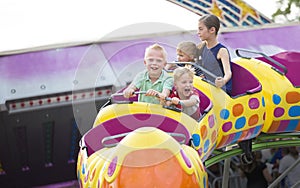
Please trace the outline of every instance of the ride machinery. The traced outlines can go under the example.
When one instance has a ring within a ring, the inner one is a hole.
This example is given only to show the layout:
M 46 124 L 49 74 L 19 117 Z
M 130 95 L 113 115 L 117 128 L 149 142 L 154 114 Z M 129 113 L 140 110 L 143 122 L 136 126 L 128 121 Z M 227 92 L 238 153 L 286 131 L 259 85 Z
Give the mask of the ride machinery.
M 299 66 L 300 53 L 287 51 L 269 57 L 262 53 L 237 48 L 236 53 L 238 57 L 231 63 L 233 87 L 231 97 L 221 89 L 216 87 L 213 82 L 206 78 L 194 77 L 194 87 L 199 94 L 202 117 L 198 121 L 183 113 L 179 109 L 156 104 L 138 102 L 136 98 L 131 98 L 127 102 L 122 96 L 122 92 L 114 94 L 110 99 L 100 110 L 94 122 L 93 128 L 88 131 L 81 139 L 77 165 L 77 175 L 81 187 L 208 187 L 208 176 L 206 172 L 206 168 L 228 157 L 239 154 L 244 154 L 244 162 L 250 161 L 249 154 L 253 150 L 258 150 L 270 147 L 288 145 L 300 145 L 297 133 L 300 129 L 300 77 L 297 73 Z M 275 142 L 267 142 L 275 136 L 280 139 Z M 246 148 L 239 144 L 244 142 L 248 143 Z M 258 57 L 252 58 L 247 56 L 253 54 Z M 202 66 L 203 72 L 207 72 Z M 231 150 L 227 150 L 230 146 Z

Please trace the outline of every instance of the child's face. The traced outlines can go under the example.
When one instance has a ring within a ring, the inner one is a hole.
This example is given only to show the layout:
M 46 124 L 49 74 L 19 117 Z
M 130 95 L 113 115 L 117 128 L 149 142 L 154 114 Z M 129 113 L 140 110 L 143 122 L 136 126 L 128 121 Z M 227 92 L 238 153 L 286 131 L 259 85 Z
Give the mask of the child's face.
M 177 50 L 177 60 L 180 62 L 191 62 L 194 60 L 192 58 L 183 52 L 179 50 Z
M 209 39 L 214 32 L 214 27 L 213 27 L 210 29 L 209 30 L 201 20 L 198 24 L 198 34 L 199 38 L 203 41 Z
M 183 96 L 188 97 L 190 96 L 193 90 L 193 77 L 191 77 L 188 73 L 184 73 L 179 79 L 175 81 L 175 86 L 178 93 Z
M 150 78 L 153 77 L 159 77 L 161 75 L 162 71 L 166 64 L 166 60 L 165 60 L 161 51 L 153 49 L 150 49 L 148 54 L 147 54 L 145 58 L 144 63 L 148 71 Z

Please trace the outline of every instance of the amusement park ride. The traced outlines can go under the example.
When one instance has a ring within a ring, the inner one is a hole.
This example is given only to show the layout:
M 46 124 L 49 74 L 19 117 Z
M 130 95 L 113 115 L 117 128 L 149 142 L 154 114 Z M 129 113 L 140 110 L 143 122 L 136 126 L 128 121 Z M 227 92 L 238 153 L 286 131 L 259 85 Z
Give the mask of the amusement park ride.
M 233 155 L 244 154 L 244 163 L 251 162 L 248 155 L 253 150 L 260 150 L 265 148 L 283 146 L 294 146 L 300 144 L 298 131 L 300 131 L 300 77 L 297 73 L 298 61 L 300 53 L 292 52 L 285 52 L 269 57 L 262 53 L 237 48 L 236 52 L 239 57 L 232 62 L 233 82 L 233 88 L 231 97 L 222 90 L 216 87 L 208 80 L 194 76 L 194 86 L 198 91 L 200 95 L 202 118 L 198 121 L 177 110 L 165 108 L 161 105 L 139 102 L 135 100 L 125 101 L 117 94 L 113 95 L 110 101 L 101 108 L 92 128 L 82 138 L 80 142 L 80 150 L 77 163 L 77 173 L 81 187 L 133 187 L 208 187 L 208 179 L 205 168 Z M 245 142 L 249 142 L 248 147 L 241 147 L 236 146 L 229 150 L 224 151 L 225 147 L 236 145 Z M 253 53 L 262 57 L 254 59 L 241 54 Z M 281 139 L 274 142 L 267 142 L 273 138 Z
M 241 156 L 241 162 L 248 163 L 252 160 L 251 152 L 268 148 L 291 146 L 300 146 L 300 75 L 298 74 L 300 65 L 299 38 L 299 25 L 261 28 L 263 24 L 269 24 L 271 21 L 241 0 L 168 0 L 197 14 L 216 14 L 220 19 L 223 27 L 242 27 L 240 31 L 220 32 L 219 41 L 226 44 L 232 56 L 232 96 L 215 86 L 212 80 L 194 76 L 194 88 L 198 91 L 200 99 L 201 117 L 198 121 L 185 114 L 179 109 L 156 104 L 151 104 L 137 101 L 137 97 L 126 99 L 122 96 L 122 91 L 137 72 L 144 68 L 141 62 L 145 47 L 154 41 L 164 46 L 168 52 L 168 57 L 175 59 L 175 45 L 184 40 L 199 42 L 198 37 L 188 32 L 177 32 L 157 35 L 118 40 L 106 40 L 88 43 L 27 50 L 19 52 L 0 53 L 0 82 L 8 84 L 0 88 L 0 187 L 28 187 L 77 179 L 80 187 L 209 187 L 209 175 L 207 169 L 213 165 L 225 160 L 223 181 L 226 188 L 226 163 L 232 156 Z M 205 67 L 199 67 L 207 75 L 214 77 Z M 277 40 L 283 35 L 295 35 L 281 40 Z M 145 91 L 137 91 L 136 95 L 143 95 Z M 248 29 L 252 25 L 259 26 Z
M 250 152 L 267 148 L 287 146 L 299 146 L 300 142 L 299 136 L 300 126 L 300 77 L 298 73 L 300 53 L 289 51 L 278 53 L 270 57 L 261 52 L 244 49 L 236 49 L 237 58 L 233 59 L 232 65 L 233 85 L 232 95 L 230 96 L 220 89 L 216 88 L 212 82 L 204 78 L 194 77 L 194 87 L 199 93 L 201 104 L 201 119 L 197 121 L 177 109 L 167 108 L 161 105 L 138 102 L 136 98 L 125 101 L 122 97 L 122 92 L 113 94 L 109 100 L 100 110 L 91 129 L 83 136 L 80 142 L 80 149 L 77 162 L 77 175 L 81 187 L 209 187 L 208 178 L 206 168 L 222 160 L 241 154 L 243 163 L 249 163 L 253 160 Z M 269 22 L 269 20 L 260 15 L 255 17 L 261 20 L 250 19 L 237 22 L 227 16 L 221 16 L 223 25 L 247 25 L 247 22 Z M 194 12 L 199 14 L 206 13 L 221 13 L 212 8 L 207 12 L 203 9 L 199 13 L 195 7 L 196 2 L 200 3 L 203 1 L 170 1 L 186 8 L 193 7 Z M 243 11 L 250 9 L 245 4 L 240 4 Z M 210 76 L 211 74 L 202 67 L 198 67 Z M 255 55 L 255 58 L 251 58 L 250 54 Z M 135 94 L 143 94 L 143 91 Z M 218 1 L 222 3 L 230 2 Z

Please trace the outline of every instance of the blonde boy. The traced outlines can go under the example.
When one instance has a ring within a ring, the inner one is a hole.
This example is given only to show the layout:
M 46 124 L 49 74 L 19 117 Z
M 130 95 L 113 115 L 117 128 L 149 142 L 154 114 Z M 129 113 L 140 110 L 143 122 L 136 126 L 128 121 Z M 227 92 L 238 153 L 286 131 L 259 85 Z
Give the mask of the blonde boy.
M 160 104 L 160 100 L 164 100 L 169 95 L 173 85 L 173 78 L 163 69 L 166 65 L 167 61 L 167 54 L 165 48 L 158 44 L 154 44 L 146 48 L 144 58 L 144 63 L 147 69 L 139 73 L 138 73 L 132 82 L 124 91 L 124 98 L 128 98 L 134 95 L 134 91 L 138 89 L 141 91 L 146 91 L 146 94 L 139 94 L 139 102 L 147 102 L 156 104 Z M 156 97 L 158 94 L 159 98 Z

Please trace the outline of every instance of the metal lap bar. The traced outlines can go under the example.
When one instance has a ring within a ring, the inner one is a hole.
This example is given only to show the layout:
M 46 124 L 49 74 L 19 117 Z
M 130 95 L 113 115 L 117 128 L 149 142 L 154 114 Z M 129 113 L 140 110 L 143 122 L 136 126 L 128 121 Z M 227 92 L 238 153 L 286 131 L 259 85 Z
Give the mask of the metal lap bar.
M 122 96 L 125 94 L 122 92 L 120 93 L 115 93 L 111 95 L 111 98 L 117 96 Z M 146 91 L 136 91 L 132 94 L 146 94 Z
M 105 137 L 104 137 L 101 142 L 103 146 L 108 148 L 113 147 L 115 147 L 118 143 L 119 142 L 115 143 L 107 144 L 104 142 L 110 141 L 117 138 L 121 138 L 127 136 L 130 132 L 128 133 L 124 133 L 111 136 Z M 174 138 L 175 137 L 182 138 L 183 140 L 178 143 L 183 144 L 184 144 L 186 140 L 186 138 L 185 134 L 179 133 L 166 133 L 168 134 Z
M 273 69 L 277 72 L 282 75 L 286 75 L 287 71 L 287 68 L 283 65 L 277 61 L 272 58 L 261 52 L 252 51 L 244 49 L 236 49 L 236 51 L 235 51 L 238 57 L 240 57 L 250 59 L 249 57 L 243 56 L 239 53 L 241 52 L 245 52 L 248 53 L 257 54 L 262 56 L 271 62 L 283 69 L 283 72 L 279 70 L 272 66 L 272 70 Z
M 101 142 L 103 146 L 108 148 L 116 146 L 118 143 L 106 144 L 105 142 L 118 138 L 124 137 L 128 135 L 130 133 L 123 133 L 121 134 L 114 135 L 112 136 L 104 137 Z
M 184 139 L 178 143 L 183 144 L 184 144 L 186 140 L 186 138 L 185 134 L 179 133 L 167 133 L 174 138 L 176 137 L 180 138 Z
M 196 63 L 190 62 L 168 62 L 168 64 L 178 64 L 191 65 L 195 67 L 200 69 L 200 70 L 204 72 L 211 77 L 215 79 L 217 78 L 217 76 L 208 70 L 201 66 Z

